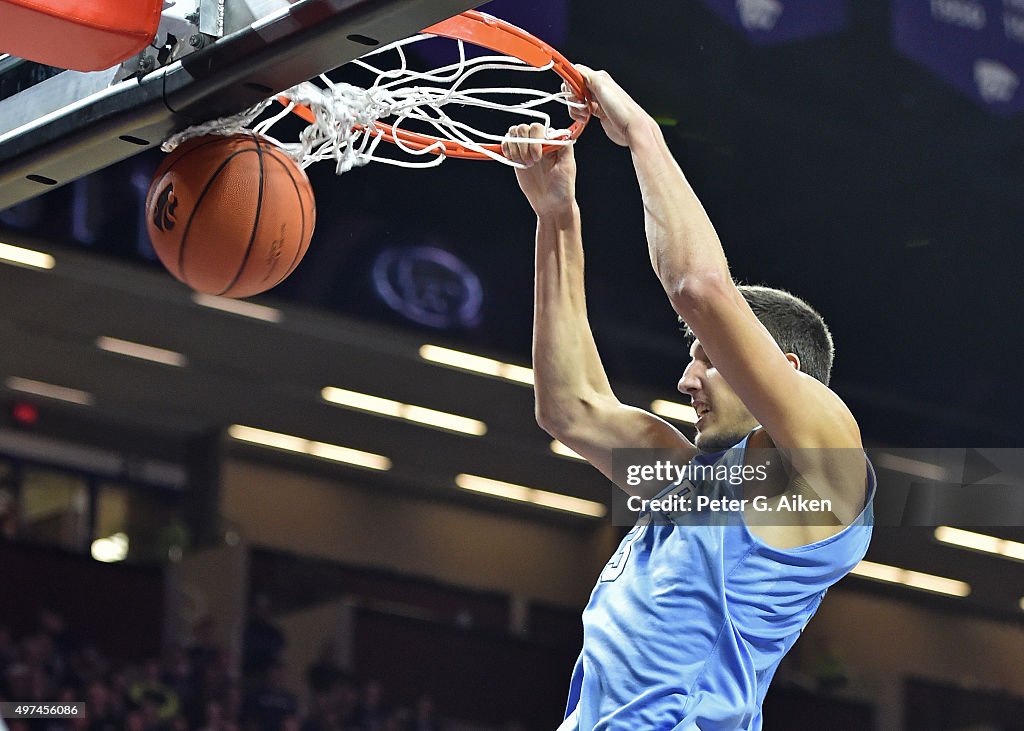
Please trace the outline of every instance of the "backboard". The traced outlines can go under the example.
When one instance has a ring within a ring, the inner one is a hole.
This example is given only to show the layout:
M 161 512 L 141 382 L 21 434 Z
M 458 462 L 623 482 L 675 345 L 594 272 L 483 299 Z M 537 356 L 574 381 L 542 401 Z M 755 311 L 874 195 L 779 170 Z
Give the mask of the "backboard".
M 166 59 L 151 51 L 112 69 L 88 73 L 62 71 L 17 58 L 0 56 L 0 211 L 152 147 L 182 128 L 218 117 L 239 113 L 265 98 L 357 58 L 377 46 L 415 34 L 427 26 L 481 4 L 481 0 L 178 0 L 167 3 L 157 42 L 165 44 Z

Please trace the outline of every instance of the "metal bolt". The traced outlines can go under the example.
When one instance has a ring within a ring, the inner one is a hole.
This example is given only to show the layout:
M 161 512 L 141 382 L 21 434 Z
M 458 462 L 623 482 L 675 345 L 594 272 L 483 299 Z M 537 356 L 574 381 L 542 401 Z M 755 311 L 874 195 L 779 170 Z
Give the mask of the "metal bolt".
M 152 56 L 146 55 L 139 58 L 139 70 L 143 73 L 147 73 L 153 70 L 156 66 L 156 60 Z
M 184 19 L 188 22 L 194 24 L 198 23 L 200 16 L 198 9 L 184 16 Z
M 189 45 L 194 48 L 200 48 L 203 46 L 204 40 L 202 36 L 198 34 L 196 34 L 189 37 Z

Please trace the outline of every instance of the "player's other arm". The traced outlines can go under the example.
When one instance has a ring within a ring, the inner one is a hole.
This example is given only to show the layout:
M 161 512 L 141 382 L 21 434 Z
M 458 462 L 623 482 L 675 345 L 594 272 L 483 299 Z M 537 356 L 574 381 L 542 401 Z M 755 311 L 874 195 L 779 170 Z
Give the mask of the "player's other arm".
M 539 144 L 507 142 L 503 145 L 506 156 L 529 167 L 516 171 L 519 183 L 537 216 L 535 302 L 533 357 L 537 422 L 544 430 L 582 456 L 613 481 L 612 450 L 620 447 L 679 449 L 678 459 L 687 461 L 696 450 L 678 430 L 653 414 L 621 403 L 614 395 L 598 353 L 587 317 L 584 287 L 584 266 L 580 214 L 575 198 L 575 163 L 571 146 L 542 157 Z M 543 127 L 522 125 L 511 129 L 509 136 L 543 138 Z M 632 493 L 647 496 L 653 488 L 631 487 L 624 484 L 619 486 Z
M 605 73 L 580 67 L 595 100 L 594 110 L 612 141 L 629 147 L 644 200 L 646 229 L 652 265 L 675 310 L 693 330 L 708 357 L 778 447 L 800 449 L 805 458 L 813 454 L 829 459 L 822 449 L 861 448 L 860 430 L 846 405 L 821 382 L 798 371 L 756 317 L 733 282 L 719 237 L 704 209 L 669 150 L 658 124 Z M 853 506 L 863 503 L 863 479 L 832 480 L 841 489 L 836 498 Z M 842 511 L 849 520 L 858 510 Z M 864 469 L 862 457 L 856 469 Z

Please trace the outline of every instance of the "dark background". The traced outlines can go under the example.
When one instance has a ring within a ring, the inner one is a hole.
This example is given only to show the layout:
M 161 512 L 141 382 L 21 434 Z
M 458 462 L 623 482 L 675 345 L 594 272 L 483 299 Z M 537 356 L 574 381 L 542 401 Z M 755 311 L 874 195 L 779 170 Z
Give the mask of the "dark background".
M 837 345 L 834 387 L 850 404 L 869 440 L 903 446 L 1018 446 L 1014 419 L 1023 405 L 1015 356 L 1020 343 L 1019 233 L 1024 230 L 1024 137 L 1021 119 L 998 116 L 893 49 L 889 3 L 872 0 L 847 4 L 846 28 L 824 36 L 759 48 L 699 2 L 623 4 L 600 1 L 544 5 L 544 12 L 530 12 L 529 4 L 492 3 L 483 8 L 549 37 L 569 58 L 609 70 L 656 118 L 720 233 L 736 279 L 779 286 L 807 298 L 832 326 Z M 336 179 L 327 163 L 310 170 L 321 216 L 310 253 L 291 279 L 272 295 L 421 331 L 437 330 L 414 322 L 385 305 L 371 284 L 373 262 L 383 249 L 436 246 L 455 254 L 479 276 L 485 295 L 480 316 L 440 328 L 446 337 L 528 362 L 532 310 L 532 214 L 505 166 L 453 160 L 434 170 L 408 171 L 375 164 Z M 588 302 L 596 335 L 612 379 L 666 388 L 678 378 L 686 357 L 672 313 L 651 273 L 642 228 L 642 208 L 627 151 L 610 143 L 595 124 L 578 143 L 579 187 L 588 256 Z M 153 151 L 0 215 L 0 224 L 17 230 L 78 239 L 86 219 L 91 246 L 108 254 L 141 259 L 149 245 L 138 236 L 139 201 L 162 154 Z M 76 194 L 91 201 L 73 224 Z

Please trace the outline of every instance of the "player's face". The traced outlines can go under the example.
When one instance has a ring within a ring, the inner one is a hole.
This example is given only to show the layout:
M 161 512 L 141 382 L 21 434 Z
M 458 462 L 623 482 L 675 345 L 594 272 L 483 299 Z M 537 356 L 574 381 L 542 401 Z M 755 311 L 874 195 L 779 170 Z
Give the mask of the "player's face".
M 703 452 L 719 451 L 734 446 L 756 426 L 757 422 L 709 359 L 698 341 L 694 341 L 690 351 L 691 358 L 677 386 L 680 392 L 689 396 L 697 415 L 695 445 Z

